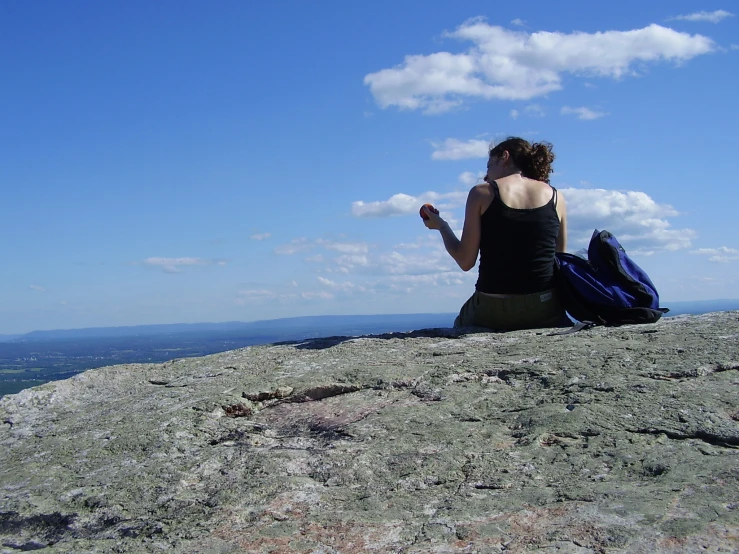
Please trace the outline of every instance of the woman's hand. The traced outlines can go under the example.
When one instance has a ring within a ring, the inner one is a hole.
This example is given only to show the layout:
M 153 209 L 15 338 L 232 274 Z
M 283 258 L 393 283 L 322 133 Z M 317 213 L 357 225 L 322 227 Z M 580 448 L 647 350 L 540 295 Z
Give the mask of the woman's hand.
M 421 209 L 426 216 L 422 220 L 425 226 L 429 229 L 435 230 L 439 230 L 446 224 L 445 220 L 436 213 L 430 210 L 424 205 Z

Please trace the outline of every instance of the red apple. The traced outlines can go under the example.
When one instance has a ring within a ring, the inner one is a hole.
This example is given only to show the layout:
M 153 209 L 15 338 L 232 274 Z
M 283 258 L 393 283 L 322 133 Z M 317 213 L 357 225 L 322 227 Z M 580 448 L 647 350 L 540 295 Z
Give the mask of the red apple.
M 429 218 L 428 217 L 424 212 L 423 208 L 425 207 L 430 211 L 435 214 L 439 215 L 439 211 L 431 204 L 427 203 L 420 208 L 419 213 L 421 217 L 425 220 Z

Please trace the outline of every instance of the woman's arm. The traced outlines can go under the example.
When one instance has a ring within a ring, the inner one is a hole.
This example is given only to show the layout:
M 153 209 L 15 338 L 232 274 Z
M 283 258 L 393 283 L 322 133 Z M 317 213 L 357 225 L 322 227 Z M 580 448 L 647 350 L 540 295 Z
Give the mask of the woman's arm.
M 560 220 L 559 234 L 558 235 L 555 246 L 556 252 L 565 252 L 567 245 L 567 228 L 566 205 L 564 197 L 560 191 L 557 191 L 558 196 L 556 209 Z
M 424 224 L 429 228 L 439 230 L 447 251 L 463 271 L 468 271 L 473 268 L 477 260 L 479 249 L 481 231 L 480 212 L 481 195 L 477 187 L 473 187 L 468 195 L 465 213 L 465 217 L 461 240 L 457 238 L 447 222 L 433 212 L 425 211 L 429 216 L 429 220 L 424 220 Z

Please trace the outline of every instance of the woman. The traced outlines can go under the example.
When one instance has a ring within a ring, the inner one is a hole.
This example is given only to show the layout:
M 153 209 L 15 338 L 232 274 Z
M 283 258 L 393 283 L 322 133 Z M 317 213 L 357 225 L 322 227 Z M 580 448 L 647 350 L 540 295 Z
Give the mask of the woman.
M 428 219 L 424 220 L 426 227 L 440 231 L 446 249 L 464 272 L 473 268 L 480 253 L 479 275 L 475 292 L 463 306 L 454 323 L 454 327 L 479 326 L 500 330 L 510 330 L 558 326 L 568 321 L 554 289 L 555 252 L 564 252 L 566 248 L 566 205 L 562 194 L 548 184 L 554 157 L 549 143 L 530 143 L 521 138 L 511 137 L 490 149 L 485 183 L 474 186 L 470 191 L 467 199 L 462 237 L 459 241 L 445 220 L 423 207 Z

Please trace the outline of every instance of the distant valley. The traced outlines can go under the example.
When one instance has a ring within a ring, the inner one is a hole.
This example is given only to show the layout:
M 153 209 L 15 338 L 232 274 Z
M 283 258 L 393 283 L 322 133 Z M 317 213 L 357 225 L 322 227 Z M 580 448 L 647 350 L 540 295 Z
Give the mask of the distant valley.
M 129 363 L 157 363 L 177 358 L 199 356 L 255 345 L 330 336 L 354 336 L 407 331 L 428 328 L 451 327 L 456 314 L 452 313 L 430 314 L 397 314 L 342 316 L 311 316 L 247 322 L 148 325 L 136 326 L 39 331 L 18 335 L 0 335 L 0 396 L 16 393 L 23 389 L 55 380 L 64 379 L 86 370 L 109 365 Z M 739 300 L 710 300 L 712 301 L 663 303 L 671 310 L 668 316 L 739 310 Z
M 34 331 L 0 343 L 0 396 L 9 394 L 50 381 L 68 378 L 85 370 L 111 365 L 130 363 L 155 363 L 183 357 L 201 356 L 248 346 L 329 336 L 354 336 L 439 327 L 450 327 L 456 314 L 402 314 L 397 315 L 312 316 L 249 322 L 153 325 L 44 331 Z

